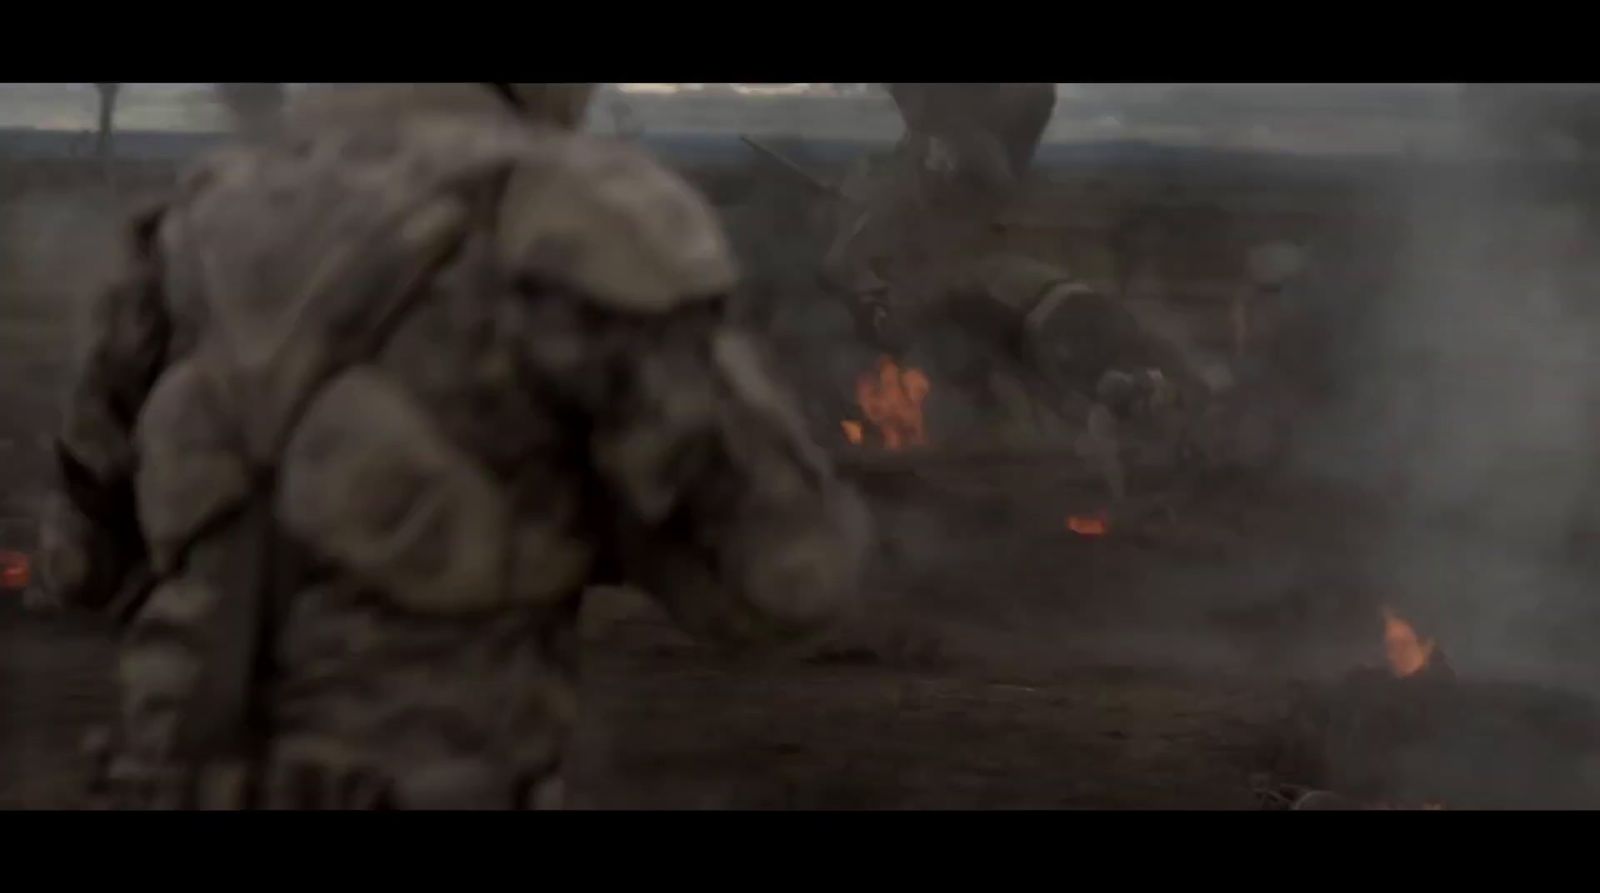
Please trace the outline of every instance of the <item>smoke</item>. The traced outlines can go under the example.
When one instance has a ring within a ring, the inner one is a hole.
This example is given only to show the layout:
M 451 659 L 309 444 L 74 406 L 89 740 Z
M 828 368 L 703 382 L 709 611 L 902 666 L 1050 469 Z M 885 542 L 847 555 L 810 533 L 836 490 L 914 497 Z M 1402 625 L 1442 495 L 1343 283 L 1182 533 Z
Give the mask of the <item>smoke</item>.
M 1594 238 L 1582 164 L 1528 159 L 1524 142 L 1510 158 L 1495 117 L 1464 107 L 1454 159 L 1415 167 L 1391 200 L 1402 212 L 1402 238 L 1391 248 L 1392 274 L 1376 294 L 1347 294 L 1344 299 L 1365 305 L 1364 318 L 1342 354 L 1343 393 L 1318 420 L 1301 460 L 1307 468 L 1384 492 L 1398 515 L 1395 531 L 1358 559 L 1373 593 L 1411 612 L 1437 635 L 1454 664 L 1465 673 L 1541 679 L 1600 691 L 1600 670 L 1573 629 L 1588 628 L 1600 615 L 1585 557 L 1595 542 L 1596 434 L 1600 432 L 1600 329 L 1593 299 L 1600 265 L 1585 249 Z
M 1097 592 L 1140 629 L 1182 628 L 1202 651 L 1233 635 L 1254 642 L 1265 627 L 1289 629 L 1296 660 L 1337 671 L 1350 667 L 1351 651 L 1304 660 L 1312 647 L 1339 640 L 1381 660 L 1379 605 L 1389 604 L 1437 641 L 1462 675 L 1530 680 L 1600 692 L 1600 671 L 1584 633 L 1600 620 L 1600 600 L 1590 594 L 1600 575 L 1587 553 L 1600 530 L 1594 456 L 1600 425 L 1600 317 L 1590 300 L 1600 268 L 1586 253 L 1594 237 L 1590 166 L 1564 142 L 1556 158 L 1528 140 L 1530 106 L 1511 96 L 1517 115 L 1508 118 L 1470 89 L 1459 107 L 1421 115 L 1452 139 L 1432 139 L 1426 155 L 1373 166 L 1329 162 L 1327 181 L 1268 168 L 1186 168 L 1168 173 L 1201 203 L 1269 185 L 1315 212 L 1307 223 L 1240 222 L 1227 234 L 1217 223 L 1175 225 L 1166 254 L 1245 257 L 1251 244 L 1304 246 L 1308 268 L 1284 291 L 1304 330 L 1283 353 L 1314 370 L 1289 386 L 1298 401 L 1293 472 L 1368 494 L 1364 510 L 1314 497 L 1282 511 L 1304 529 L 1270 518 L 1254 541 L 1210 565 L 1191 556 L 1152 555 L 1138 578 L 1093 584 L 1071 561 L 1058 569 L 1059 583 L 1017 579 L 1020 566 L 1048 564 L 1064 505 L 1059 493 L 1030 480 L 1008 495 L 1011 514 L 991 519 L 1011 539 L 1039 531 L 1039 552 L 998 562 L 990 582 L 972 566 L 940 566 L 936 577 L 968 597 L 984 588 L 1062 590 Z M 722 204 L 753 276 L 743 296 L 750 323 L 771 337 L 801 393 L 840 395 L 808 404 L 819 439 L 837 441 L 839 419 L 851 416 L 851 382 L 875 357 L 861 347 L 847 308 L 818 289 L 815 269 L 835 221 L 815 216 L 821 203 L 778 173 L 752 160 L 749 190 Z M 929 431 L 941 447 L 970 431 L 998 429 L 959 401 L 961 370 L 992 358 L 988 342 L 928 337 L 903 359 L 930 374 Z M 912 528 L 927 518 L 886 519 L 917 547 L 969 563 L 981 532 Z M 1196 505 L 1180 518 L 1185 525 L 1227 527 L 1232 506 Z M 1154 647 L 1096 637 L 1097 645 L 1173 659 L 1180 634 Z M 1082 170 L 1044 162 L 1039 179 L 1060 178 L 1075 198 Z M 778 147 L 808 169 L 830 171 L 796 142 Z M 1107 170 L 1105 179 L 1126 189 L 1140 188 L 1126 173 Z M 1160 299 L 1185 285 L 1177 263 Z M 1583 108 L 1568 93 L 1551 117 Z M 1582 133 L 1550 120 L 1546 131 Z M 1053 258 L 1053 245 L 1028 247 Z

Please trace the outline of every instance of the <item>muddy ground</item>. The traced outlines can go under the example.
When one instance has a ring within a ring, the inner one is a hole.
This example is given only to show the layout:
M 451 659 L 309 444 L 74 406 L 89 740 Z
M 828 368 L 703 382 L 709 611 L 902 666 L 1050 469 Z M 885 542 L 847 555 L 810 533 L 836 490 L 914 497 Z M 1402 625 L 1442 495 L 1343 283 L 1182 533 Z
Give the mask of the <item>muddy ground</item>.
M 941 513 L 920 500 L 878 495 L 880 518 L 897 536 L 875 577 L 867 616 L 815 654 L 731 661 L 686 639 L 643 599 L 624 592 L 593 592 L 586 618 L 585 709 L 570 780 L 572 804 L 584 808 L 1252 808 L 1251 775 L 1271 768 L 1296 679 L 1322 673 L 1299 645 L 1342 625 L 1352 631 L 1332 666 L 1379 653 L 1364 616 L 1297 603 L 1288 580 L 1310 574 L 1307 551 L 1294 555 L 1295 569 L 1259 567 L 1251 583 L 1235 569 L 1269 538 L 1289 538 L 1284 515 L 1206 522 L 1202 530 L 1146 521 L 1096 540 L 1075 538 L 1036 505 L 1058 498 L 1042 486 L 1034 506 L 978 507 L 967 497 L 960 512 Z M 83 777 L 76 742 L 108 709 L 109 638 L 91 623 L 25 616 L 9 605 L 0 616 L 0 806 L 70 807 Z M 1194 519 L 1201 495 L 1172 507 Z
M 1053 674 L 920 670 L 848 663 L 730 666 L 688 645 L 664 641 L 591 648 L 585 683 L 587 712 L 579 732 L 576 764 L 569 781 L 573 806 L 584 808 L 1241 808 L 1251 806 L 1247 779 L 1277 700 L 1273 686 L 1220 672 L 1213 678 L 1145 669 L 1083 668 Z M 0 641 L 6 655 L 3 694 L 4 737 L 0 741 L 0 808 L 72 808 L 84 771 L 74 752 L 78 738 L 108 710 L 106 642 L 92 632 L 21 622 L 8 611 Z
M 1026 642 L 1027 660 L 1008 660 L 999 634 L 941 639 L 924 628 L 906 637 L 876 635 L 814 658 L 734 663 L 684 640 L 651 611 L 634 604 L 592 624 L 584 682 L 585 710 L 570 784 L 573 806 L 592 808 L 1245 808 L 1252 805 L 1248 780 L 1262 766 L 1263 746 L 1282 718 L 1284 680 L 1236 666 L 1162 666 L 1158 660 L 1046 660 L 1047 638 Z M 0 615 L 0 807 L 71 807 L 83 774 L 75 745 L 110 710 L 108 637 L 89 624 L 25 617 L 9 606 Z M 981 589 L 989 605 L 1000 597 L 991 589 Z

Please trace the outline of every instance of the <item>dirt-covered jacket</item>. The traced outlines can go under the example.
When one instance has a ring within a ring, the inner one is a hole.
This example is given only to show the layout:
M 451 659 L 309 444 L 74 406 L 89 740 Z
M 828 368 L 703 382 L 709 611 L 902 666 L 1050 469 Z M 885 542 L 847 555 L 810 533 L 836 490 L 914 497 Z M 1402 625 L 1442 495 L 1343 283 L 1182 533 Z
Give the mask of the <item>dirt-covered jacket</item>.
M 866 535 L 861 505 L 837 483 L 748 340 L 725 323 L 721 302 L 736 274 L 714 213 L 686 184 L 631 147 L 528 123 L 492 94 L 462 86 L 343 102 L 337 114 L 310 115 L 273 143 L 227 150 L 194 167 L 171 202 L 138 222 L 128 275 L 103 296 L 58 444 L 66 485 L 47 539 L 44 574 L 61 601 L 87 606 L 132 605 L 120 672 L 124 701 L 110 777 L 178 804 L 217 794 L 202 776 L 243 765 L 256 802 L 340 806 L 504 806 L 546 801 L 574 715 L 574 623 L 581 591 L 595 581 L 633 583 L 656 595 L 688 629 L 727 642 L 782 640 L 819 630 L 847 606 Z

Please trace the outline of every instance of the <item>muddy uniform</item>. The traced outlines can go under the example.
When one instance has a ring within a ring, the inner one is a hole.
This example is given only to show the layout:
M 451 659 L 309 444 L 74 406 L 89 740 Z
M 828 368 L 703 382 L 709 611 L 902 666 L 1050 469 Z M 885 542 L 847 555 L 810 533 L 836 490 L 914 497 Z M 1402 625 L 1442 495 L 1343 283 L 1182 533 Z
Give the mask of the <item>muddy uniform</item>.
M 67 490 L 49 534 L 44 571 L 61 601 L 85 606 L 132 605 L 120 664 L 121 712 L 103 779 L 113 802 L 131 806 L 518 807 L 555 804 L 563 750 L 574 715 L 575 621 L 583 588 L 596 581 L 625 581 L 649 590 L 690 630 L 730 644 L 804 636 L 826 625 L 847 602 L 866 528 L 860 504 L 837 484 L 745 340 L 723 322 L 721 302 L 735 275 L 714 214 L 691 189 L 634 149 L 529 120 L 541 93 L 442 85 L 353 92 L 304 117 L 280 142 L 218 154 L 190 173 L 175 201 L 139 222 L 129 276 L 105 296 L 59 444 Z

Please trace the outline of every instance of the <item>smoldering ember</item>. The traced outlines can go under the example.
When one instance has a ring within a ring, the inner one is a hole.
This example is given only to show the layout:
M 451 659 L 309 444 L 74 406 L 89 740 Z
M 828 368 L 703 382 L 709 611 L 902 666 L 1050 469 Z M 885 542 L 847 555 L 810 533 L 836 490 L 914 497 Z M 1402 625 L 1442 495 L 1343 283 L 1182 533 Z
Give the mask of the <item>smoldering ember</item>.
M 0 84 L 0 808 L 75 809 L 106 805 L 121 772 L 196 772 L 157 806 L 186 807 L 215 755 L 153 745 L 148 728 L 228 727 L 251 796 L 273 798 L 283 753 L 352 756 L 303 807 L 483 803 L 504 758 L 520 804 L 574 808 L 1471 810 L 1600 808 L 1600 454 L 1600 127 L 1600 86 L 1525 84 L 607 84 L 582 92 L 575 135 L 516 123 L 557 85 Z M 230 563 L 229 585 L 267 592 L 244 622 L 193 593 L 212 527 L 255 510 L 216 511 L 237 448 L 244 505 L 266 499 L 273 559 Z M 256 648 L 228 706 L 149 692 L 232 669 L 220 647 L 168 672 L 157 647 L 229 636 Z M 788 610 L 812 625 L 768 648 L 725 648 L 715 630 L 749 631 Z M 617 528 L 721 576 L 659 582 Z M 123 565 L 63 547 L 62 498 L 74 503 Z M 871 525 L 817 527 L 809 493 L 859 496 Z M 287 411 L 273 394 L 318 362 L 336 384 Z M 739 273 L 714 301 L 686 283 L 717 280 L 716 226 Z M 473 601 L 466 571 L 496 562 L 504 602 Z M 105 583 L 109 607 L 62 604 L 63 579 Z M 366 293 L 397 320 L 390 330 L 340 317 Z M 490 167 L 511 172 L 467 190 L 417 178 Z M 822 588 L 849 577 L 845 531 L 864 557 L 824 623 Z M 225 435 L 194 421 L 206 400 L 234 405 Z M 390 527 L 356 530 L 362 505 L 379 497 Z M 381 93 L 389 124 L 342 113 Z M 141 366 L 104 359 L 158 333 Z M 206 386 L 201 355 L 233 357 Z M 327 408 L 345 384 L 354 421 Z

